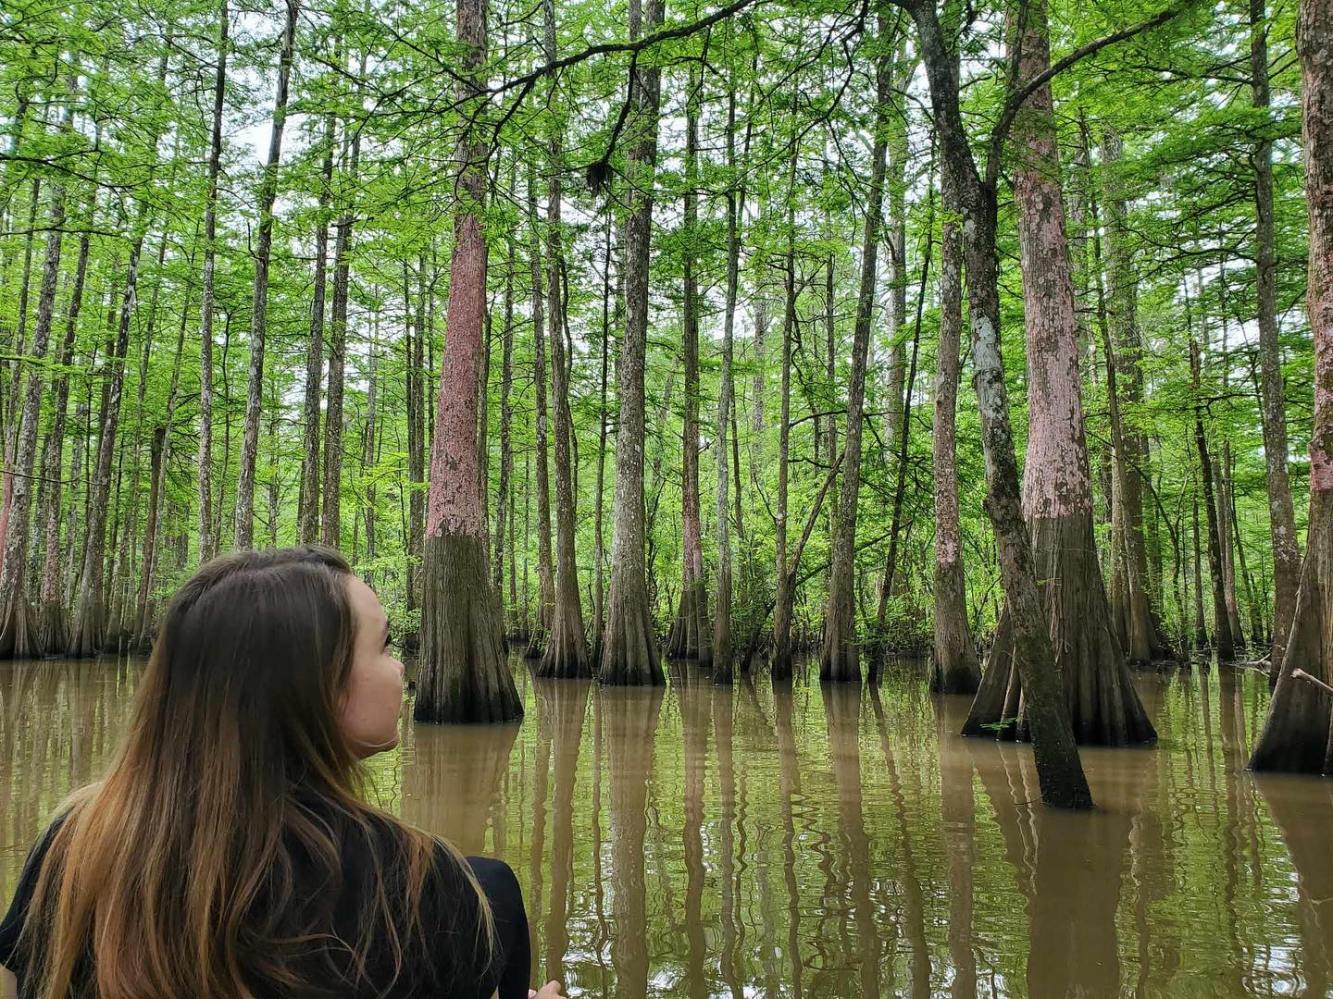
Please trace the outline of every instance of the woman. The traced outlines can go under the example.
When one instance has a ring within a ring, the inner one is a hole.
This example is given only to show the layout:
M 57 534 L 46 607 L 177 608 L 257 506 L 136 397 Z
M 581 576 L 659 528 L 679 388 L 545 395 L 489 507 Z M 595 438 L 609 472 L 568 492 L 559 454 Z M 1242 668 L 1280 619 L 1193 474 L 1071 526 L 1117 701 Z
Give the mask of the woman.
M 388 621 L 378 599 L 337 552 L 318 545 L 276 551 L 235 553 L 210 561 L 176 593 L 166 613 L 140 687 L 129 734 L 104 780 L 74 794 L 29 856 L 10 910 L 0 927 L 1 992 L 26 997 L 96 996 L 100 999 L 183 999 L 187 997 L 457 997 L 461 999 L 559 999 L 556 982 L 530 993 L 528 928 L 519 887 L 511 869 L 499 861 L 465 860 L 444 843 L 363 802 L 358 761 L 396 745 L 403 694 L 403 666 L 390 651 Z

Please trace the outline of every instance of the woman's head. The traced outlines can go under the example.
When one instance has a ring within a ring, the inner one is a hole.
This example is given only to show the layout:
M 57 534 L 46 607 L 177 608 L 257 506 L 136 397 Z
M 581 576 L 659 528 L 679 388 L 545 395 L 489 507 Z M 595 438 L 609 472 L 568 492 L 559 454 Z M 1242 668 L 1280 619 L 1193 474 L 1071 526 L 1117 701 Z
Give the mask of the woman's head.
M 314 545 L 273 551 L 240 552 L 213 559 L 181 587 L 165 610 L 140 687 L 130 731 L 105 780 L 78 797 L 53 846 L 61 870 L 44 868 L 39 888 L 54 927 L 45 963 L 52 982 L 67 982 L 94 927 L 98 994 L 244 994 L 243 981 L 279 982 L 283 973 L 274 929 L 254 920 L 258 910 L 285 906 L 296 887 L 288 882 L 294 848 L 338 879 L 338 847 L 325 820 L 310 810 L 312 800 L 363 827 L 372 811 L 360 801 L 358 759 L 396 745 L 403 693 L 403 667 L 388 649 L 386 612 L 337 551 Z M 418 890 L 429 839 L 402 828 L 411 882 Z M 386 895 L 379 915 L 388 918 Z
M 206 564 L 181 587 L 167 606 L 142 684 L 129 749 L 157 758 L 184 741 L 214 759 L 235 756 L 236 767 L 281 770 L 287 779 L 342 783 L 356 758 L 394 746 L 402 697 L 402 665 L 388 653 L 386 616 L 374 592 L 354 575 L 345 559 L 332 549 L 314 545 L 271 551 L 248 551 L 225 555 Z

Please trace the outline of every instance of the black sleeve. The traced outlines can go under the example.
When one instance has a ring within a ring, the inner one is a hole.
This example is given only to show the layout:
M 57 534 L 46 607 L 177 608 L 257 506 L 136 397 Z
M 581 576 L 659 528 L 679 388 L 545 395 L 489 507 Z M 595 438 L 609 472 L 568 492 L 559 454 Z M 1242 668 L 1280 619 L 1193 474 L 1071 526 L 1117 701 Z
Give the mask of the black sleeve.
M 43 834 L 29 852 L 20 876 L 9 908 L 0 924 L 0 965 L 16 975 L 21 987 L 27 971 L 27 962 L 19 949 L 19 940 L 41 869 L 50 844 L 60 823 L 58 818 Z
M 512 869 L 502 861 L 469 856 L 468 861 L 491 906 L 496 930 L 497 948 L 495 957 L 499 972 L 498 985 L 499 999 L 527 999 L 531 966 L 529 929 L 520 886 Z

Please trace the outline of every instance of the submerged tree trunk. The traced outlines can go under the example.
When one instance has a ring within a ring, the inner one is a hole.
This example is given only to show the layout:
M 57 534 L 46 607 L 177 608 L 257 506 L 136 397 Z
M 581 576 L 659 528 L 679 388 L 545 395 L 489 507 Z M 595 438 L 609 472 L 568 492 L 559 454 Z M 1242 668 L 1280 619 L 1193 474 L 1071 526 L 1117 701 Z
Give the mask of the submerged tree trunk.
M 1156 735 L 1135 691 L 1111 618 L 1094 539 L 1092 495 L 1079 380 L 1077 329 L 1050 87 L 1040 86 L 1014 120 L 1017 165 L 1014 176 L 1027 334 L 1029 433 L 1023 485 L 1023 513 L 1029 527 L 1052 642 L 1075 737 L 1084 742 L 1119 746 L 1152 740 Z M 985 674 L 964 729 L 965 734 L 1023 738 L 1027 722 L 1013 659 L 1016 634 L 1008 610 L 1001 617 Z M 1026 7 L 1017 30 L 1011 18 L 1011 44 L 1020 46 L 1018 77 L 1024 82 L 1035 78 L 1049 67 L 1049 44 L 1045 4 L 1040 0 Z
M 1287 469 L 1288 455 L 1285 397 L 1277 317 L 1276 288 L 1277 269 L 1274 227 L 1272 141 L 1265 132 L 1261 132 L 1252 156 L 1255 175 L 1256 235 L 1256 290 L 1258 309 L 1261 414 L 1265 457 L 1266 483 L 1273 558 L 1274 600 L 1270 676 L 1275 682 L 1281 668 L 1301 574 L 1301 560 Z M 1270 104 L 1265 0 L 1250 0 L 1252 103 L 1267 115 Z
M 678 614 L 668 646 L 668 654 L 677 657 L 698 659 L 701 667 L 712 668 L 712 641 L 707 589 L 703 565 L 699 473 L 699 415 L 700 393 L 699 360 L 699 308 L 694 241 L 697 237 L 698 205 L 697 182 L 698 109 L 696 96 L 700 83 L 696 72 L 692 72 L 689 83 L 691 99 L 686 110 L 684 221 L 685 243 L 682 248 L 683 284 L 682 316 L 685 393 L 682 438 L 682 587 Z
M 644 375 L 648 313 L 648 284 L 660 90 L 660 69 L 636 67 L 631 80 L 632 119 L 628 151 L 629 213 L 626 226 L 625 279 L 626 326 L 618 366 L 620 411 L 616 455 L 612 577 L 598 674 L 603 683 L 664 685 L 648 598 L 644 549 L 645 540 L 644 473 L 645 416 Z M 648 0 L 646 12 L 641 0 L 629 0 L 629 35 L 632 40 L 651 33 L 663 22 L 664 0 Z
M 727 164 L 731 178 L 725 197 L 726 203 L 727 262 L 718 406 L 714 437 L 716 458 L 716 536 L 718 563 L 714 608 L 713 647 L 713 681 L 720 684 L 731 684 L 734 675 L 731 614 L 733 594 L 733 570 L 729 519 L 730 451 L 728 439 L 732 421 L 734 379 L 732 370 L 735 316 L 738 293 L 739 247 L 739 212 L 738 179 L 735 174 L 735 89 L 733 76 L 728 102 L 725 144 Z
M 424 577 L 421 659 L 414 716 L 420 722 L 504 722 L 524 714 L 505 656 L 498 591 L 491 585 L 486 566 L 487 532 L 478 461 L 478 396 L 486 296 L 487 245 L 482 225 L 487 181 L 484 144 L 472 132 L 464 132 L 457 145 L 459 203 L 455 219 L 445 348 L 437 404 L 436 430 L 432 446 Z M 457 38 L 465 48 L 456 90 L 459 102 L 470 104 L 483 86 L 479 73 L 486 60 L 486 0 L 459 0 L 456 7 Z
M 945 171 L 942 184 L 943 219 L 941 232 L 940 310 L 932 442 L 935 521 L 934 634 L 932 688 L 943 693 L 974 694 L 981 680 L 980 666 L 968 626 L 956 455 L 956 409 L 961 366 L 963 243 L 957 218 L 960 206 L 952 171 Z
M 886 135 L 891 104 L 892 64 L 887 17 L 880 17 L 879 42 L 885 48 L 875 66 L 877 106 L 862 253 L 862 270 L 854 326 L 841 495 L 835 528 L 820 673 L 821 681 L 860 682 L 861 674 L 855 618 L 855 550 L 865 376 L 876 283 L 887 152 Z
M 1310 503 L 1307 549 L 1286 651 L 1265 726 L 1249 763 L 1253 769 L 1333 773 L 1333 728 L 1330 711 L 1333 701 L 1325 690 L 1294 674 L 1298 669 L 1326 684 L 1333 683 L 1333 8 L 1319 0 L 1302 0 L 1297 21 L 1297 47 L 1302 67 L 1303 136 L 1306 153 L 1306 187 L 1310 235 L 1307 307 L 1315 349 L 1315 406 L 1311 444 Z
M 37 435 L 43 384 L 41 369 L 46 357 L 53 320 L 65 216 L 65 186 L 57 183 L 52 189 L 49 220 L 35 328 L 31 345 L 25 348 L 26 359 L 32 362 L 24 387 L 22 411 L 10 417 L 17 424 L 14 475 L 9 498 L 7 524 L 3 540 L 3 560 L 0 564 L 0 657 L 25 658 L 42 652 L 27 591 L 27 546 L 29 538 L 29 519 L 37 451 Z
M 570 386 L 572 342 L 565 327 L 564 297 L 562 287 L 563 243 L 561 203 L 562 199 L 563 137 L 557 128 L 550 145 L 547 234 L 548 295 L 555 433 L 556 503 L 556 561 L 555 594 L 550 631 L 538 671 L 538 675 L 565 678 L 589 677 L 591 673 L 583 625 L 575 550 L 576 499 L 571 455 L 573 430 L 570 402 Z M 543 0 L 546 59 L 553 61 L 557 55 L 554 0 Z
M 537 621 L 531 632 L 527 654 L 528 658 L 535 658 L 541 655 L 551 618 L 551 612 L 554 602 L 554 571 L 552 566 L 549 467 L 546 355 L 545 300 L 540 230 L 537 206 L 535 169 L 528 176 L 528 210 L 532 244 L 530 258 L 531 268 L 534 353 L 535 423 L 539 602 Z
M 286 20 L 280 50 L 276 92 L 267 158 L 260 183 L 259 196 L 259 222 L 256 241 L 255 270 L 250 337 L 250 352 L 245 419 L 235 514 L 235 548 L 247 549 L 253 546 L 253 516 L 255 481 L 266 347 L 269 278 L 274 222 L 273 207 L 277 192 L 278 174 L 287 107 L 289 85 L 300 1 L 286 0 Z

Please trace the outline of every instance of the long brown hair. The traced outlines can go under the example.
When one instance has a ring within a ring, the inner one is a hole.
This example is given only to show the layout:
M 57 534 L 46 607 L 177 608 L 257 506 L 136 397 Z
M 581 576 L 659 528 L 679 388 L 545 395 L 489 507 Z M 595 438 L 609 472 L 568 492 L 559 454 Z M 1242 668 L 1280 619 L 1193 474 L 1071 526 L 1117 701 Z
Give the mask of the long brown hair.
M 170 600 L 140 686 L 131 728 L 105 779 L 73 795 L 41 869 L 23 934 L 42 997 L 92 994 L 102 999 L 196 996 L 253 997 L 316 991 L 339 974 L 364 977 L 371 948 L 389 948 L 394 974 L 400 973 L 412 933 L 424 940 L 417 915 L 436 842 L 365 802 L 357 756 L 339 729 L 339 707 L 352 666 L 356 625 L 346 586 L 352 569 L 338 552 L 320 545 L 295 548 L 224 555 L 204 565 Z M 354 940 L 333 939 L 331 900 L 298 906 L 293 867 L 298 855 L 313 884 L 340 885 L 343 837 L 364 836 L 372 859 L 371 890 Z M 478 944 L 490 945 L 490 912 L 466 862 L 449 854 L 478 897 Z M 321 945 L 340 954 L 312 976 L 307 956 Z M 381 848 L 387 831 L 394 848 L 387 857 Z M 306 913 L 294 927 L 292 912 Z

